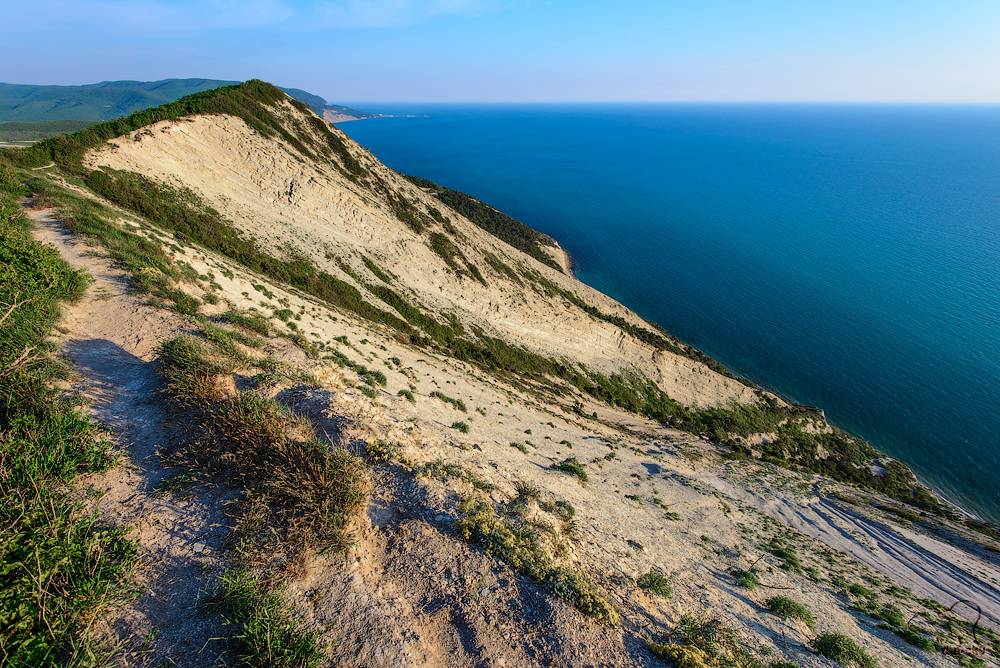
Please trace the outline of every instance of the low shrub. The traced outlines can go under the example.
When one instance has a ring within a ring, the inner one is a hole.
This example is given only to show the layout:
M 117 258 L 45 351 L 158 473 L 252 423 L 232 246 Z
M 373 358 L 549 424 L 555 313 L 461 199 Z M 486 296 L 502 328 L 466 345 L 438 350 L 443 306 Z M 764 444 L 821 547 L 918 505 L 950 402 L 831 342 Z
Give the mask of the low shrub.
M 755 590 L 760 584 L 759 577 L 756 572 L 752 570 L 735 569 L 729 572 L 733 577 L 736 583 L 736 584 L 749 590 Z
M 856 666 L 858 668 L 875 668 L 878 664 L 866 651 L 851 638 L 841 633 L 824 633 L 816 638 L 813 642 L 813 647 L 817 653 L 834 661 L 846 667 Z
M 811 629 L 815 628 L 816 619 L 806 606 L 786 596 L 775 596 L 767 599 L 765 605 L 768 611 L 784 620 L 795 619 L 802 622 Z
M 663 598 L 671 598 L 673 591 L 671 579 L 658 568 L 654 568 L 649 571 L 638 578 L 637 583 L 640 588 Z
M 234 325 L 239 326 L 263 336 L 270 336 L 271 328 L 268 320 L 259 314 L 235 311 L 229 311 L 221 316 L 224 321 Z
M 464 401 L 450 397 L 439 391 L 436 390 L 431 392 L 430 396 L 434 397 L 452 406 L 462 412 L 468 412 Z
M 583 485 L 588 481 L 588 475 L 583 464 L 574 457 L 570 457 L 558 463 L 552 465 L 551 468 L 557 470 L 572 474 L 578 478 Z

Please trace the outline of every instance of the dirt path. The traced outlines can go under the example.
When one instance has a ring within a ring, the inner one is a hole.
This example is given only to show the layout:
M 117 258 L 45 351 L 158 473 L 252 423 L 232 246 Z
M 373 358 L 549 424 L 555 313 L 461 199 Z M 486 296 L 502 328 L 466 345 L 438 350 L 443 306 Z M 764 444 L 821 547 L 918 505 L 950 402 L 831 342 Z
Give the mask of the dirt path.
M 98 420 L 111 431 L 123 461 L 109 472 L 81 479 L 80 491 L 109 522 L 130 527 L 140 546 L 140 594 L 136 601 L 99 622 L 97 631 L 123 647 L 122 662 L 126 665 L 169 665 L 183 657 L 182 665 L 214 665 L 220 649 L 209 640 L 221 636 L 217 620 L 199 613 L 196 603 L 199 593 L 209 587 L 221 567 L 220 548 L 225 532 L 220 509 L 222 500 L 210 492 L 187 496 L 156 491 L 172 472 L 162 467 L 156 451 L 169 446 L 176 433 L 157 399 L 158 378 L 153 361 L 159 344 L 188 328 L 184 320 L 167 311 L 145 305 L 142 299 L 128 291 L 125 275 L 63 228 L 49 209 L 27 211 L 36 225 L 35 238 L 55 246 L 67 263 L 87 271 L 94 279 L 82 300 L 66 309 L 59 328 L 61 348 L 78 372 L 73 388 L 82 393 Z

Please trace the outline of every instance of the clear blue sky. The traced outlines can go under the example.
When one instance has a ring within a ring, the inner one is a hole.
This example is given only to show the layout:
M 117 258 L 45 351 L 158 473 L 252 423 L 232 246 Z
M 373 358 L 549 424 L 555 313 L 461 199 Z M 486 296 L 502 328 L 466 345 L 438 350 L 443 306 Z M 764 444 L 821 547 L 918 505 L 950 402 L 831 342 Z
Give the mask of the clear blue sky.
M 306 89 L 335 101 L 651 101 L 667 100 L 1000 102 L 1000 0 L 326 0 L 2 0 L 4 25 L 0 49 L 0 81 L 24 83 L 81 83 L 124 78 L 147 80 L 170 77 L 259 78 Z

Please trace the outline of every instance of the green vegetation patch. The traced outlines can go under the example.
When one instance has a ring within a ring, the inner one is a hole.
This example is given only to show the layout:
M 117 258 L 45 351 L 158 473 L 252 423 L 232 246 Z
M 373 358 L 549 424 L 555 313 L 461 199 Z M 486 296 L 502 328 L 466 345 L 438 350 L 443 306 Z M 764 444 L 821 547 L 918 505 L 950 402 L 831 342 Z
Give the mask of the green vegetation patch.
M 0 422 L 0 654 L 5 665 L 62 666 L 72 661 L 98 663 L 107 659 L 111 649 L 99 646 L 87 635 L 94 612 L 125 600 L 134 593 L 129 581 L 136 561 L 137 545 L 120 529 L 108 527 L 71 498 L 68 490 L 77 474 L 105 471 L 115 461 L 103 436 L 76 404 L 52 386 L 66 377 L 66 368 L 54 359 L 52 347 L 45 340 L 60 315 L 60 303 L 80 298 L 89 279 L 64 262 L 56 250 L 32 240 L 29 223 L 16 200 L 25 193 L 14 175 L 0 166 Z
M 205 601 L 206 609 L 219 611 L 226 623 L 239 629 L 234 638 L 238 646 L 238 657 L 242 665 L 260 668 L 276 667 L 285 668 L 311 668 L 320 664 L 324 657 L 316 633 L 307 629 L 289 610 L 279 591 L 269 591 L 260 576 L 246 568 L 227 570 L 221 577 L 218 587 Z
M 461 274 L 467 271 L 476 280 L 485 285 L 486 281 L 477 267 L 469 261 L 448 236 L 439 232 L 435 232 L 430 235 L 428 243 L 430 248 L 443 259 L 447 266 L 454 271 Z
M 501 240 L 533 257 L 544 264 L 561 271 L 559 267 L 549 254 L 543 248 L 554 246 L 554 241 L 549 237 L 492 207 L 466 194 L 439 185 L 426 179 L 407 175 L 406 178 L 419 187 L 429 190 L 435 197 L 479 227 Z
M 816 638 L 812 644 L 816 652 L 823 656 L 833 660 L 845 667 L 870 668 L 875 668 L 878 664 L 859 644 L 846 635 L 839 633 L 824 633 Z
M 670 598 L 673 593 L 673 587 L 671 579 L 659 568 L 654 568 L 637 578 L 637 584 L 640 588 L 663 598 Z
M 229 311 L 221 316 L 223 321 L 239 326 L 263 336 L 270 336 L 271 328 L 268 320 L 259 314 L 253 313 L 234 311 Z
M 552 465 L 550 468 L 575 475 L 582 484 L 588 482 L 588 475 L 584 466 L 581 462 L 574 457 L 570 457 Z
M 765 602 L 765 606 L 769 612 L 785 620 L 794 619 L 802 622 L 811 629 L 815 628 L 816 619 L 806 606 L 786 596 L 775 596 L 768 598 Z
M 59 120 L 51 121 L 37 121 L 33 122 L 19 121 L 11 121 L 0 123 L 0 143 L 31 143 L 60 134 L 78 131 L 87 127 L 93 123 L 89 121 Z
M 686 614 L 671 632 L 668 642 L 656 642 L 647 638 L 647 647 L 654 656 L 673 663 L 680 668 L 757 668 L 761 665 L 759 659 L 750 652 L 745 641 L 731 628 L 715 617 L 702 617 Z
M 444 394 L 444 393 L 435 390 L 431 392 L 430 396 L 434 397 L 462 412 L 468 412 L 465 403 L 460 399 L 453 398 Z

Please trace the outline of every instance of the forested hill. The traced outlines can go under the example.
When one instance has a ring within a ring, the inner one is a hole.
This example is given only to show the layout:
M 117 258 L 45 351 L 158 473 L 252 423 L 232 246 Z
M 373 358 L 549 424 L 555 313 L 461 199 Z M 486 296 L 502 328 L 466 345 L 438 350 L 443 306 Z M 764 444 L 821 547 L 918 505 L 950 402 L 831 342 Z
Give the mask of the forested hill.
M 149 82 L 124 80 L 72 86 L 17 84 L 0 83 L 0 121 L 40 122 L 45 121 L 100 121 L 114 119 L 140 110 L 165 104 L 191 94 L 232 84 L 237 82 L 199 78 L 167 79 Z M 338 113 L 363 118 L 368 114 L 338 105 L 329 105 L 323 97 L 299 89 L 283 88 L 286 93 L 308 105 L 320 116 L 329 108 L 335 109 Z

